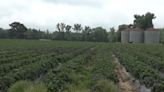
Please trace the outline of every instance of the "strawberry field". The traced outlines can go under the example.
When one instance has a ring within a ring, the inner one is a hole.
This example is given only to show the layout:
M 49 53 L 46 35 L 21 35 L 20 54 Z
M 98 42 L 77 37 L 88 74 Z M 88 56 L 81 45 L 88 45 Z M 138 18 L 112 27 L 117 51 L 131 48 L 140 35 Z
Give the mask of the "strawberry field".
M 22 81 L 30 81 L 34 84 L 42 83 L 46 86 L 47 92 L 121 92 L 126 92 L 121 89 L 119 85 L 120 79 L 117 72 L 116 73 L 117 68 L 117 64 L 113 63 L 113 54 L 118 58 L 119 62 L 134 79 L 134 86 L 137 79 L 140 85 L 144 85 L 147 89 L 151 89 L 151 92 L 164 92 L 164 45 L 155 45 L 133 44 L 121 44 L 117 43 L 113 44 L 107 43 L 77 42 L 61 41 L 50 41 L 28 40 L 0 40 L 0 92 L 8 92 L 8 88 L 9 89 L 17 82 Z

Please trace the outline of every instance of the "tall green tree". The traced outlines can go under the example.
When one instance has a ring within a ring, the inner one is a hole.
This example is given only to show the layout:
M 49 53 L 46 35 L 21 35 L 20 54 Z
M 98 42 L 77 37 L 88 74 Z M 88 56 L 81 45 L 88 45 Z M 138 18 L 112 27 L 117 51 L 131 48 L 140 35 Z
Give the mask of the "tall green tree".
M 89 39 L 91 32 L 91 28 L 89 26 L 85 26 L 82 32 L 82 40 L 85 41 L 89 41 Z
M 65 32 L 64 34 L 66 25 L 63 23 L 59 23 L 56 25 L 57 31 L 58 29 L 57 36 L 55 38 L 58 40 L 65 40 Z
M 50 39 L 51 35 L 48 29 L 47 29 L 45 33 L 45 37 L 46 39 Z
M 12 28 L 9 30 L 10 37 L 13 38 L 18 38 L 22 39 L 26 38 L 24 33 L 27 32 L 28 29 L 24 26 L 25 25 L 18 22 L 14 22 L 8 25 Z
M 68 25 L 67 24 L 65 28 L 66 32 L 65 36 L 66 40 L 71 40 L 71 30 L 72 26 Z
M 134 21 L 134 26 L 138 27 L 144 30 L 148 29 L 149 28 L 153 28 L 153 19 L 155 19 L 156 18 L 154 14 L 149 12 L 144 15 L 136 15 L 138 14 L 134 15 L 135 20 Z
M 2 28 L 0 28 L 0 38 L 8 38 L 8 34 L 7 30 L 6 30 Z
M 114 31 L 116 31 L 114 27 L 112 27 L 111 29 L 110 27 L 109 37 L 109 41 L 112 42 L 116 42 L 116 32 Z
M 59 22 L 56 26 L 58 32 L 60 32 L 61 31 L 60 24 Z
M 65 30 L 66 28 L 66 32 L 70 33 L 70 31 L 72 27 L 73 26 L 67 25 L 66 24 Z
M 74 24 L 74 28 L 73 28 L 76 33 L 80 33 L 82 29 L 82 28 L 81 24 Z
M 93 37 L 94 41 L 101 42 L 107 42 L 108 40 L 108 36 L 107 38 L 108 35 L 106 29 L 105 29 L 101 27 L 97 27 L 93 29 L 91 29 L 95 32 L 93 33 L 94 35 L 94 39 Z
M 65 30 L 66 24 L 62 23 L 58 23 L 56 26 L 56 27 L 59 33 L 60 32 L 64 32 Z

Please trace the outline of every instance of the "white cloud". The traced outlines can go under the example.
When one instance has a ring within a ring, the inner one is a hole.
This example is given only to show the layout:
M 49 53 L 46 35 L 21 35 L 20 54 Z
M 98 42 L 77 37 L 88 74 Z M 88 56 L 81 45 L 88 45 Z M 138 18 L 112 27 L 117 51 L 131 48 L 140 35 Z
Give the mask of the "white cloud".
M 84 25 L 88 25 L 93 27 L 98 26 L 102 26 L 108 29 L 113 26 L 116 27 L 121 24 L 125 23 L 128 24 L 133 22 L 133 15 L 136 14 L 143 14 L 149 11 L 154 13 L 157 17 L 154 21 L 155 27 L 164 27 L 164 22 L 161 20 L 164 20 L 164 13 L 161 11 L 164 7 L 163 5 L 164 1 L 162 0 L 0 0 L 0 27 L 7 28 L 9 28 L 8 24 L 15 21 L 19 21 L 23 23 L 28 27 L 42 29 L 44 30 L 49 29 L 53 31 L 54 31 L 55 27 L 55 26 L 58 22 L 62 22 L 73 25 L 75 23 L 80 23 Z

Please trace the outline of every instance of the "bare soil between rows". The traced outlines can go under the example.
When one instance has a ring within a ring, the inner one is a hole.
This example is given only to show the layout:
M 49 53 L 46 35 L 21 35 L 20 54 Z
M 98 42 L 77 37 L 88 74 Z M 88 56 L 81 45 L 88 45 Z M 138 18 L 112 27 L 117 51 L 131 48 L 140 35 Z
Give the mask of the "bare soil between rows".
M 119 81 L 118 85 L 121 91 L 122 92 L 140 92 L 138 88 L 137 88 L 133 82 L 133 81 L 130 77 L 130 75 L 126 70 L 120 63 L 119 61 L 115 56 L 114 54 L 113 56 L 113 63 L 116 64 L 116 70 Z

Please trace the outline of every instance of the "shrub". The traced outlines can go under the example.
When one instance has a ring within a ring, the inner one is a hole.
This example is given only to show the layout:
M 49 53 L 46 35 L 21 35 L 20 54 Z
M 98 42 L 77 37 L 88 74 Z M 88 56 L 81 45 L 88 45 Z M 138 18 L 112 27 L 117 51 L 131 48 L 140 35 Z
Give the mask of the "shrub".
M 10 87 L 8 91 L 9 92 L 47 92 L 47 89 L 45 85 L 41 83 L 39 84 L 33 84 L 32 82 L 28 81 L 19 81 L 17 82 Z
M 45 85 L 41 83 L 41 84 L 34 85 L 25 90 L 24 92 L 47 92 L 47 89 Z
M 114 83 L 109 81 L 105 79 L 101 80 L 97 81 L 97 82 L 93 89 L 93 92 L 119 92 L 119 91 L 116 85 L 114 85 Z
M 163 83 L 155 84 L 151 92 L 163 92 L 164 90 L 164 81 Z
M 62 92 L 90 92 L 90 90 L 86 88 L 82 88 L 84 87 L 80 88 L 82 87 L 75 85 L 71 85 L 68 87 L 69 88 Z
M 32 83 L 28 81 L 19 81 L 17 82 L 10 87 L 8 92 L 24 92 L 28 87 L 32 85 Z

